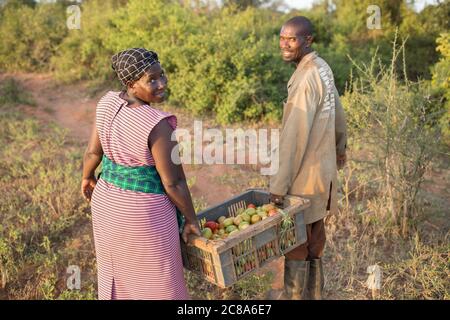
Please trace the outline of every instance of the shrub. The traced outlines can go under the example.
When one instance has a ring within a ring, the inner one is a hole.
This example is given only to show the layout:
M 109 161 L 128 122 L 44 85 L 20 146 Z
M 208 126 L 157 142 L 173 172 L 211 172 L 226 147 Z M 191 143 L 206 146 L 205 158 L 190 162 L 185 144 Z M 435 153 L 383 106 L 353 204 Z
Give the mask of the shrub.
M 0 70 L 5 71 L 44 71 L 49 69 L 49 63 L 51 58 L 55 53 L 59 44 L 65 36 L 67 31 L 66 24 L 65 9 L 62 5 L 48 4 L 39 4 L 34 9 L 29 6 L 7 6 L 2 13 L 0 24 Z
M 443 139 L 446 145 L 450 145 L 450 72 L 450 33 L 443 33 L 437 40 L 437 51 L 441 52 L 441 57 L 438 63 L 435 64 L 432 69 L 433 76 L 432 77 L 432 87 L 438 95 L 443 98 L 443 114 L 440 120 L 440 125 L 443 135 Z
M 429 87 L 425 82 L 411 82 L 405 77 L 402 82 L 396 72 L 395 65 L 401 53 L 404 57 L 404 44 L 398 49 L 394 40 L 394 45 L 392 61 L 389 67 L 377 67 L 378 60 L 374 57 L 371 64 L 367 66 L 354 63 L 359 72 L 357 78 L 352 82 L 351 91 L 346 92 L 343 101 L 346 107 L 351 136 L 370 153 L 371 165 L 366 168 L 374 173 L 374 177 L 379 177 L 378 190 L 385 205 L 384 210 L 384 216 L 400 228 L 402 234 L 406 235 L 409 229 L 409 225 L 420 212 L 418 193 L 426 171 L 435 155 L 440 138 L 440 132 L 436 124 L 440 117 L 440 113 L 433 110 L 436 103 L 432 98 Z
M 197 13 L 189 7 L 180 5 L 177 1 L 162 2 L 154 0 L 148 1 L 134 0 L 116 9 L 111 1 L 106 5 L 95 1 L 87 2 L 83 9 L 81 30 L 70 33 L 61 45 L 62 49 L 53 60 L 53 66 L 61 79 L 66 80 L 93 79 L 107 80 L 113 78 L 110 62 L 111 54 L 132 47 L 144 47 L 158 52 L 161 61 L 169 77 L 170 102 L 188 109 L 195 114 L 216 113 L 218 122 L 225 123 L 266 117 L 273 118 L 279 117 L 286 83 L 292 70 L 281 61 L 278 50 L 279 15 L 263 10 L 251 8 L 244 11 L 238 11 L 232 6 L 222 10 L 213 11 L 208 14 Z M 97 14 L 99 6 L 102 6 L 101 14 Z

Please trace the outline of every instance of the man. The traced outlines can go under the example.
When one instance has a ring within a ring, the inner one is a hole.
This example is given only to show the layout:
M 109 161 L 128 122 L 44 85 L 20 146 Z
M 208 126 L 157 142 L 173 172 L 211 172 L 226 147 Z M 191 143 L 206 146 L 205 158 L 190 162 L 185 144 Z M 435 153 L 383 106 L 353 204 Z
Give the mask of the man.
M 284 290 L 277 298 L 300 299 L 321 299 L 324 282 L 321 259 L 325 243 L 324 219 L 328 212 L 334 213 L 337 209 L 336 189 L 337 183 L 337 168 L 342 168 L 346 160 L 346 128 L 345 115 L 339 100 L 339 96 L 334 84 L 333 74 L 329 66 L 311 47 L 313 40 L 313 25 L 307 18 L 299 16 L 291 19 L 284 24 L 280 33 L 280 47 L 283 60 L 290 63 L 295 63 L 296 68 L 287 85 L 288 95 L 284 107 L 279 147 L 275 151 L 279 156 L 279 171 L 271 177 L 270 184 L 271 201 L 282 205 L 285 194 L 296 195 L 309 199 L 311 203 L 304 216 L 307 232 L 307 242 L 285 254 L 285 267 Z

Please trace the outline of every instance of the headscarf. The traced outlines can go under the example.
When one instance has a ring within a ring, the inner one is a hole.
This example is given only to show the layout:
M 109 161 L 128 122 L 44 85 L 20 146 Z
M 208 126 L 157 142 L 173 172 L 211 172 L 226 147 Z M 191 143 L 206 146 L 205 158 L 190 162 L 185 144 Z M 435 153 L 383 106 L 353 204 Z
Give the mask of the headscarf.
M 112 62 L 112 68 L 116 73 L 119 79 L 124 86 L 126 86 L 131 82 L 137 80 L 142 77 L 146 70 L 152 65 L 159 62 L 157 53 L 147 50 L 144 48 L 132 48 L 120 52 L 112 56 L 111 60 Z

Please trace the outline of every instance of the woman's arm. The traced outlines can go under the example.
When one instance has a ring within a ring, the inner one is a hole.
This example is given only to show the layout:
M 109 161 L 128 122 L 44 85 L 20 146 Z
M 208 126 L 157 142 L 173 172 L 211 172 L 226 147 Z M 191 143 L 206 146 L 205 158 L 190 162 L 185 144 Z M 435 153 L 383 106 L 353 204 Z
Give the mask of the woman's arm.
M 177 145 L 177 141 L 171 141 L 171 137 L 173 130 L 166 119 L 164 119 L 154 127 L 149 137 L 149 147 L 155 162 L 156 168 L 161 178 L 164 187 L 168 196 L 171 200 L 186 218 L 186 225 L 183 234 L 183 240 L 187 243 L 187 234 L 192 233 L 200 235 L 197 219 L 183 169 L 181 164 L 175 164 L 171 157 L 174 149 Z
M 83 172 L 81 188 L 82 193 L 86 200 L 89 201 L 91 200 L 92 193 L 96 184 L 95 171 L 102 159 L 103 151 L 98 134 L 98 132 L 94 120 L 94 124 L 88 146 L 85 152 L 83 162 Z

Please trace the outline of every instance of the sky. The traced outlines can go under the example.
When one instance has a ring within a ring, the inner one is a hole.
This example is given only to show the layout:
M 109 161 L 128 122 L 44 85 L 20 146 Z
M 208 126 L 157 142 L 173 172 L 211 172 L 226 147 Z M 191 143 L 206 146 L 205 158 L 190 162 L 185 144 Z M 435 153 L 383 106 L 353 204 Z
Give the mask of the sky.
M 306 9 L 310 8 L 313 3 L 318 0 L 283 0 L 285 4 L 287 4 L 289 8 L 300 9 Z M 415 5 L 416 11 L 420 11 L 428 4 L 437 4 L 439 0 L 415 0 Z M 42 2 L 56 2 L 56 0 L 37 0 L 35 1 Z M 75 0 L 72 2 L 82 2 L 79 0 Z M 0 0 L 0 5 L 1 3 L 5 0 Z M 374 4 L 376 4 L 376 0 L 373 0 Z M 220 0 L 217 1 L 220 3 Z
M 310 8 L 312 4 L 315 0 L 284 0 L 284 1 L 289 7 L 299 9 L 305 9 Z M 416 11 L 420 11 L 428 4 L 436 4 L 438 0 L 416 0 L 415 5 Z M 376 4 L 376 0 L 374 0 L 374 4 Z

